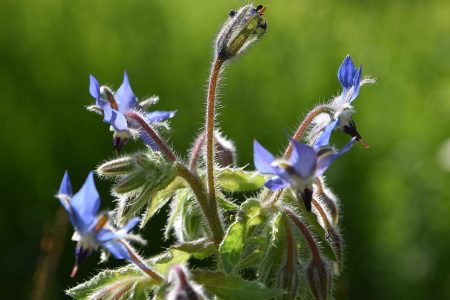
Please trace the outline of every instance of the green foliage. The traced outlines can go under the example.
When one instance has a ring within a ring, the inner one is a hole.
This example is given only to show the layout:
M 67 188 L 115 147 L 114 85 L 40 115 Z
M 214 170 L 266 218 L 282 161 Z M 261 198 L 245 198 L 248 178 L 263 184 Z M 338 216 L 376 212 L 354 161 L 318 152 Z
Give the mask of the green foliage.
M 131 264 L 114 270 L 106 270 L 101 272 L 89 280 L 81 284 L 66 291 L 68 295 L 78 300 L 91 299 L 91 300 L 108 298 L 113 299 L 117 297 L 124 297 L 127 299 L 145 299 L 151 289 L 157 286 L 155 281 L 149 277 L 140 270 Z M 167 275 L 171 267 L 177 264 L 184 263 L 189 259 L 190 255 L 183 251 L 172 249 L 159 256 L 150 259 L 146 262 L 156 271 L 163 275 Z
M 217 179 L 222 189 L 232 192 L 239 192 L 252 190 L 256 190 L 262 187 L 266 180 L 266 177 L 261 174 L 257 172 L 251 172 L 240 169 L 227 168 L 219 169 L 219 174 Z
M 219 272 L 215 272 L 196 270 L 191 273 L 193 273 L 193 279 L 200 284 L 209 292 L 215 295 L 220 299 L 229 299 L 240 300 L 257 299 L 259 300 L 272 299 L 284 293 L 284 291 L 279 289 L 274 289 L 268 288 L 262 284 L 254 281 L 248 281 L 236 276 L 227 276 L 226 274 Z
M 238 263 L 241 257 L 242 252 L 244 247 L 245 227 L 244 222 L 237 220 L 229 226 L 224 239 L 221 244 L 219 250 L 223 267 L 226 274 L 230 274 Z

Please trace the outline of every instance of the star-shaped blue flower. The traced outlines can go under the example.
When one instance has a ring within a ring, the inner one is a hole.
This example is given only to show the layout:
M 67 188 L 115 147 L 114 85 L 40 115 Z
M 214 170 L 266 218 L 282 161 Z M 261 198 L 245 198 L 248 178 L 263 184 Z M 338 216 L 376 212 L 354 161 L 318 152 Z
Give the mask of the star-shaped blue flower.
M 277 159 L 267 150 L 255 140 L 254 143 L 254 164 L 257 170 L 263 173 L 276 175 L 265 183 L 265 186 L 273 190 L 278 190 L 284 188 L 290 187 L 300 194 L 304 202 L 307 209 L 311 211 L 311 202 L 313 191 L 313 184 L 316 182 L 316 178 L 322 175 L 336 158 L 340 156 L 349 150 L 355 142 L 355 137 L 341 150 L 337 151 L 331 148 L 323 148 L 328 144 L 333 128 L 328 127 L 316 141 L 314 145 L 310 146 L 291 140 L 293 144 L 294 148 L 291 158 L 289 160 Z
M 374 81 L 368 78 L 364 79 L 361 78 L 362 70 L 362 66 L 356 68 L 349 55 L 347 55 L 338 70 L 338 78 L 342 87 L 342 93 L 334 99 L 330 104 L 333 109 L 334 114 L 333 118 L 327 126 L 328 127 L 334 129 L 339 129 L 360 141 L 367 147 L 358 131 L 357 131 L 355 123 L 352 119 L 352 114 L 355 112 L 351 103 L 355 100 L 359 93 L 361 86 L 367 83 L 371 83 Z
M 90 74 L 90 85 L 89 90 L 91 95 L 96 101 L 95 105 L 90 107 L 89 109 L 101 112 L 106 123 L 110 124 L 114 133 L 114 145 L 116 149 L 119 149 L 133 136 L 132 131 L 137 129 L 133 125 L 127 122 L 126 113 L 131 110 L 144 110 L 148 104 L 153 104 L 158 100 L 147 103 L 138 103 L 137 98 L 132 91 L 127 74 L 125 71 L 123 82 L 117 91 L 114 94 L 107 86 L 100 86 L 96 78 Z M 149 123 L 159 123 L 171 118 L 175 115 L 176 111 L 153 111 L 144 114 L 145 120 Z M 140 138 L 148 145 L 155 149 L 155 143 L 144 133 L 140 133 Z
M 70 220 L 75 230 L 73 240 L 77 241 L 77 245 L 75 251 L 75 266 L 70 276 L 75 277 L 79 265 L 96 250 L 101 247 L 109 251 L 116 259 L 126 259 L 131 260 L 130 254 L 124 241 L 127 238 L 128 232 L 138 224 L 140 218 L 133 218 L 122 228 L 118 230 L 114 229 L 108 222 L 109 215 L 105 213 L 99 213 L 100 203 L 100 198 L 94 183 L 93 172 L 90 172 L 82 188 L 74 195 L 72 195 L 72 189 L 68 173 L 66 172 L 61 183 L 57 197 L 67 212 Z

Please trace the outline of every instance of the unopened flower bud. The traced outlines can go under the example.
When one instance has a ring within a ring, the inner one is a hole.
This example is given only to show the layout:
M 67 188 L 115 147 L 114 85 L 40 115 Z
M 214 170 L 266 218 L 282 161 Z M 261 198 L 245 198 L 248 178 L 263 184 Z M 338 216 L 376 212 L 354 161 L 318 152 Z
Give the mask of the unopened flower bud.
M 331 270 L 329 264 L 325 261 L 321 259 L 318 261 L 313 259 L 307 268 L 306 272 L 310 288 L 313 295 L 316 300 L 326 300 L 331 299 Z
M 200 287 L 194 283 L 188 281 L 187 272 L 184 267 L 178 265 L 172 266 L 169 276 L 169 281 L 174 283 L 173 287 L 166 297 L 167 300 L 199 300 L 206 299 Z
M 221 136 L 220 132 L 215 132 L 214 137 L 215 146 L 216 150 L 216 157 L 217 161 L 221 167 L 234 166 L 236 165 L 236 149 L 234 144 L 231 140 L 227 139 L 222 135 Z
M 140 170 L 137 171 L 119 181 L 114 187 L 114 191 L 118 194 L 123 194 L 134 191 L 144 185 L 146 181 L 145 178 L 145 173 Z
M 99 166 L 96 170 L 97 174 L 101 175 L 102 176 L 118 176 L 130 174 L 132 172 L 135 165 L 133 157 L 127 156 L 126 157 L 122 157 L 111 161 L 109 161 Z
M 296 269 L 291 268 L 285 264 L 279 269 L 277 276 L 277 286 L 283 288 L 286 292 L 281 299 L 286 300 L 292 300 L 296 299 L 297 293 L 299 289 L 301 284 L 300 277 Z
M 217 57 L 224 61 L 231 58 L 240 53 L 253 42 L 264 34 L 267 25 L 263 17 L 264 12 L 266 7 L 259 5 L 255 8 L 252 3 L 241 8 L 237 11 L 230 12 L 229 17 L 218 36 L 216 43 L 216 53 Z

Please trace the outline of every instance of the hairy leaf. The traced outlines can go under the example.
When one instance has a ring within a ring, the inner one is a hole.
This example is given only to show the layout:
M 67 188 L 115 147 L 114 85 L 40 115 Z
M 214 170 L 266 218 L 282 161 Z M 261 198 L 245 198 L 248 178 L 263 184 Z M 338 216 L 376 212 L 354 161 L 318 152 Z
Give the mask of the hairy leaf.
M 145 274 L 133 264 L 113 270 L 106 270 L 101 272 L 89 280 L 81 284 L 66 291 L 68 295 L 76 299 L 82 300 L 111 299 L 116 299 L 120 297 L 127 299 L 147 299 L 148 292 L 155 287 L 155 281 Z M 146 263 L 154 270 L 164 276 L 166 276 L 173 265 L 186 263 L 190 257 L 190 254 L 176 249 L 171 249 L 160 255 L 147 260 Z
M 217 179 L 221 187 L 226 191 L 235 192 L 255 190 L 260 188 L 265 184 L 266 180 L 265 176 L 257 172 L 242 171 L 242 169 L 224 168 L 219 171 Z
M 223 267 L 225 273 L 230 274 L 238 263 L 242 254 L 244 246 L 245 225 L 243 220 L 236 220 L 228 229 L 224 238 L 221 244 L 220 243 L 219 251 Z
M 192 271 L 194 281 L 201 285 L 210 293 L 215 295 L 219 298 L 224 299 L 242 300 L 257 299 L 259 300 L 272 299 L 284 293 L 284 291 L 280 289 L 272 289 L 267 287 L 263 284 L 258 282 L 245 280 L 237 276 L 228 276 L 221 272 L 213 272 L 201 270 Z

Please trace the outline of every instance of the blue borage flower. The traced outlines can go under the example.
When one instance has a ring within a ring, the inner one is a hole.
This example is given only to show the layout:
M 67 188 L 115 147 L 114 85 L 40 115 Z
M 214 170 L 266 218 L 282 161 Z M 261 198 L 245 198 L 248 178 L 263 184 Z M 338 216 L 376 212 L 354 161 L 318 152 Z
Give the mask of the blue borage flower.
M 109 251 L 116 259 L 123 259 L 132 260 L 126 239 L 132 237 L 127 233 L 139 223 L 139 218 L 133 218 L 122 228 L 118 230 L 112 227 L 109 222 L 109 213 L 99 213 L 100 203 L 100 198 L 94 183 L 93 172 L 90 172 L 82 188 L 74 195 L 72 195 L 72 189 L 68 173 L 69 172 L 65 172 L 57 197 L 67 212 L 70 220 L 75 230 L 75 233 L 72 239 L 77 242 L 75 250 L 75 264 L 70 277 L 75 277 L 79 265 L 96 250 L 101 247 Z
M 114 143 L 114 147 L 119 150 L 127 142 L 129 138 L 133 137 L 137 129 L 134 123 L 127 122 L 126 113 L 131 110 L 143 110 L 159 101 L 158 97 L 152 97 L 149 99 L 139 102 L 132 90 L 129 81 L 127 73 L 125 71 L 123 82 L 119 88 L 114 94 L 108 86 L 100 86 L 96 78 L 90 74 L 90 85 L 89 90 L 91 95 L 96 101 L 95 105 L 87 107 L 90 110 L 95 111 L 103 114 L 104 122 L 111 124 L 111 129 L 114 133 L 113 137 Z M 151 112 L 147 112 L 143 114 L 145 119 L 148 123 L 160 123 L 174 116 L 177 111 L 155 111 Z M 150 137 L 143 132 L 139 132 L 139 136 L 145 144 L 150 146 L 155 150 L 157 147 Z
M 313 192 L 313 185 L 316 181 L 316 178 L 322 175 L 336 158 L 347 152 L 352 146 L 357 139 L 352 137 L 352 140 L 339 151 L 327 146 L 332 132 L 334 128 L 328 127 L 315 142 L 313 146 L 309 146 L 292 140 L 294 148 L 291 158 L 289 160 L 277 159 L 267 150 L 263 147 L 255 140 L 254 143 L 254 164 L 257 170 L 263 173 L 277 175 L 265 182 L 265 186 L 273 190 L 278 190 L 284 188 L 290 187 L 298 193 L 299 193 L 303 200 L 307 210 L 311 211 L 311 203 Z
M 347 55 L 338 70 L 338 78 L 342 87 L 342 91 L 340 95 L 336 97 L 331 101 L 330 106 L 332 109 L 332 115 L 326 124 L 320 123 L 320 128 L 325 130 L 332 129 L 338 129 L 362 142 L 365 147 L 367 147 L 361 136 L 357 131 L 355 122 L 352 119 L 352 114 L 354 113 L 354 109 L 352 103 L 358 95 L 362 85 L 375 82 L 374 80 L 369 78 L 361 78 L 362 70 L 362 66 L 356 68 L 349 55 Z

